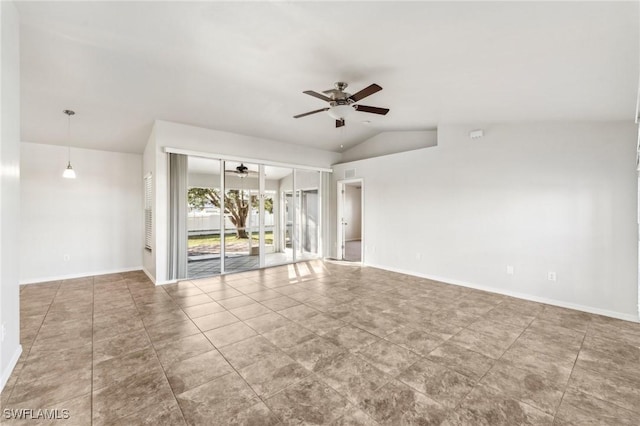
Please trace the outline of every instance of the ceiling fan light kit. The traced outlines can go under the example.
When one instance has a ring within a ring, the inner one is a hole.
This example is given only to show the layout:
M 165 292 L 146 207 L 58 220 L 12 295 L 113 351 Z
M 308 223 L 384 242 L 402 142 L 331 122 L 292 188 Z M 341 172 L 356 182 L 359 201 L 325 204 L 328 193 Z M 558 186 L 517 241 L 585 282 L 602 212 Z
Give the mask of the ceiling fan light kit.
M 308 95 L 315 97 L 324 101 L 329 102 L 329 107 L 316 110 L 294 116 L 294 118 L 300 118 L 320 112 L 327 112 L 329 116 L 336 120 L 336 127 L 341 127 L 345 125 L 345 118 L 352 114 L 354 110 L 357 111 L 385 115 L 389 112 L 389 109 L 360 105 L 355 103 L 383 89 L 378 84 L 372 84 L 364 89 L 352 95 L 344 91 L 348 85 L 346 82 L 336 82 L 334 89 L 323 91 L 324 95 L 310 90 L 302 92 Z
M 328 115 L 337 120 L 342 120 L 348 117 L 354 110 L 352 106 L 347 104 L 343 104 L 341 105 L 337 105 L 330 107 L 328 111 L 327 110 Z

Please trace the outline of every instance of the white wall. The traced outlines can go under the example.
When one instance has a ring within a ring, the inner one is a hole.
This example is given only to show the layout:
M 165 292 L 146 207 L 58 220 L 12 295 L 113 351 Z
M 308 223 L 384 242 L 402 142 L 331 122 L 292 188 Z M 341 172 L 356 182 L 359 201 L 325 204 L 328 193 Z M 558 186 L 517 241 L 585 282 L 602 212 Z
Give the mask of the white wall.
M 145 260 L 145 269 L 157 284 L 167 283 L 168 236 L 168 181 L 167 155 L 163 150 L 168 147 L 207 153 L 277 162 L 318 167 L 328 167 L 341 159 L 338 153 L 265 139 L 163 121 L 156 121 L 144 155 L 144 173 L 154 170 L 154 250 Z M 155 264 L 155 270 L 146 263 L 151 261 Z M 155 158 L 151 160 L 151 154 L 149 150 L 153 150 Z
M 0 227 L 0 322 L 6 329 L 5 339 L 0 343 L 0 391 L 4 387 L 21 353 L 21 347 L 19 343 L 20 320 L 19 281 L 19 251 L 15 248 L 19 245 L 20 189 L 20 68 L 19 41 L 19 16 L 13 2 L 3 1 L 0 4 L 1 39 L 0 114 L 1 141 L 0 156 L 0 206 L 1 210 Z
M 346 169 L 356 168 L 358 177 L 364 178 L 365 264 L 433 278 L 628 319 L 638 319 L 637 180 L 635 162 L 636 135 L 633 123 L 542 124 L 486 126 L 484 139 L 472 140 L 468 136 L 471 126 L 443 126 L 438 128 L 438 147 L 386 156 L 334 166 L 334 181 L 340 178 Z M 547 281 L 548 270 L 557 273 L 557 282 Z M 506 265 L 515 266 L 515 275 L 506 275 Z M 335 208 L 331 234 L 336 235 Z
M 161 148 L 168 147 L 187 149 L 202 152 L 245 158 L 264 160 L 311 166 L 326 167 L 339 161 L 341 157 L 339 153 L 276 141 L 232 133 L 169 122 L 157 120 L 155 126 L 157 146 L 159 147 L 158 154 L 163 153 Z
M 425 131 L 392 131 L 382 132 L 355 146 L 347 150 L 342 153 L 341 162 L 347 162 L 385 155 L 430 147 L 437 145 L 437 130 L 427 130 Z
M 142 222 L 143 210 L 142 157 L 138 154 L 121 153 L 71 148 L 71 162 L 77 175 L 77 179 L 66 179 L 61 176 L 67 161 L 67 147 L 27 143 L 22 143 L 21 173 L 21 237 L 20 258 L 22 283 L 40 282 L 67 277 L 93 275 L 112 272 L 140 269 L 142 265 L 143 239 Z
M 345 202 L 343 208 L 344 219 L 347 224 L 344 229 L 345 233 L 345 241 L 361 240 L 361 195 L 362 191 L 361 187 L 350 185 L 345 185 Z

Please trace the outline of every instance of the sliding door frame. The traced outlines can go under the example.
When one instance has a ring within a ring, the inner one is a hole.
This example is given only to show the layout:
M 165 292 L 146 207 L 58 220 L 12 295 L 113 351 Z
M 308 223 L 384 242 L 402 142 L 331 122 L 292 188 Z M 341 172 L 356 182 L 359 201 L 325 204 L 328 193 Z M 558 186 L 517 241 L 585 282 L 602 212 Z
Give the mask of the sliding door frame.
M 259 268 L 266 268 L 266 226 L 265 215 L 266 183 L 265 166 L 271 166 L 291 169 L 292 175 L 292 225 L 291 246 L 292 253 L 291 261 L 282 264 L 293 264 L 297 262 L 299 257 L 297 252 L 301 241 L 298 216 L 301 212 L 302 195 L 301 189 L 297 187 L 297 174 L 299 170 L 319 172 L 318 179 L 318 221 L 321 227 L 326 226 L 322 221 L 322 204 L 323 194 L 328 188 L 323 189 L 323 183 L 322 172 L 329 173 L 334 171 L 330 168 L 317 167 L 242 157 L 224 155 L 169 147 L 165 147 L 164 152 L 168 154 L 175 154 L 219 160 L 220 170 L 219 182 L 221 202 L 219 218 L 220 238 L 220 275 L 225 275 L 227 271 L 226 264 L 226 219 L 224 203 L 227 182 L 225 170 L 228 162 L 250 163 L 258 165 L 259 173 L 258 197 L 259 205 Z M 321 236 L 325 233 L 318 229 L 317 234 L 318 245 L 317 249 L 319 258 L 323 257 L 322 252 L 323 242 Z M 279 206 L 278 211 L 281 216 L 286 211 Z M 286 233 L 286 219 L 285 224 L 280 231 Z M 286 250 L 286 242 L 282 240 L 283 250 Z M 274 225 L 274 241 L 277 228 Z M 249 203 L 251 203 L 251 193 L 249 193 Z M 282 199 L 282 193 L 278 198 Z M 252 210 L 250 205 L 249 214 Z

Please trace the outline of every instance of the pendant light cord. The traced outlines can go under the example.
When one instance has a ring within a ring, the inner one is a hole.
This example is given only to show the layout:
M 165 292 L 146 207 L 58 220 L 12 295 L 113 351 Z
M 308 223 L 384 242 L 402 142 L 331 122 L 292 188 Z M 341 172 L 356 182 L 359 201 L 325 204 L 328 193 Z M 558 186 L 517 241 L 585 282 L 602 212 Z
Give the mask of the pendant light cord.
M 64 110 L 63 113 L 67 115 L 68 119 L 68 130 L 67 134 L 68 152 L 68 163 L 70 166 L 70 148 L 71 148 L 70 144 L 71 140 L 70 141 L 71 131 L 71 116 L 75 115 L 75 112 L 72 110 Z
M 72 115 L 68 114 L 68 133 L 67 137 L 68 145 L 68 164 L 70 164 L 70 138 L 71 116 Z
M 68 163 L 66 168 L 63 173 L 64 178 L 72 179 L 76 179 L 76 175 L 71 165 L 70 158 L 71 160 L 71 138 L 70 140 L 71 132 L 71 116 L 75 114 L 75 112 L 71 110 L 65 110 L 62 112 L 68 116 L 67 140 L 68 152 Z

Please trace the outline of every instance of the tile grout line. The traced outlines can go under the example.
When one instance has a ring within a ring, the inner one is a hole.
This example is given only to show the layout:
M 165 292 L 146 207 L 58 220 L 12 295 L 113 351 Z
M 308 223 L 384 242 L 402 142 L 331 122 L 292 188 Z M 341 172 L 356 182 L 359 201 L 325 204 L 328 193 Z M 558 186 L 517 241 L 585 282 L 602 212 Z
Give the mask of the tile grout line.
M 592 322 L 590 321 L 582 341 L 581 346 L 579 350 L 573 365 L 572 370 L 566 385 L 563 394 L 562 398 L 563 400 L 565 395 L 572 377 L 580 354 L 584 346 L 584 342 L 591 327 Z M 595 395 L 587 394 L 590 396 L 601 401 L 614 405 L 624 410 L 632 412 L 638 412 L 619 405 L 614 402 L 616 401 L 611 401 L 605 400 Z M 582 367 L 594 373 L 600 373 L 597 371 L 591 369 L 587 367 Z M 581 391 L 579 392 L 586 393 Z
M 549 323 L 561 327 L 563 326 L 552 322 L 553 318 L 546 318 L 541 315 L 545 312 L 545 307 L 549 305 L 539 304 L 543 307 L 525 327 L 520 333 L 502 353 L 499 358 L 493 360 L 491 367 L 477 380 L 469 392 L 473 391 L 489 373 L 497 363 L 504 359 L 504 355 L 513 347 L 526 332 L 534 327 L 534 323 L 539 320 L 543 320 L 542 323 Z M 384 336 L 380 337 L 366 330 L 361 329 L 360 327 L 349 322 L 342 321 L 342 319 L 335 317 L 329 313 L 319 310 L 312 306 L 308 305 L 305 301 L 301 301 L 294 299 L 299 304 L 295 306 L 303 305 L 311 308 L 326 316 L 336 319 L 343 323 L 343 325 L 337 329 L 347 326 L 354 327 L 364 332 L 386 341 L 389 343 L 402 348 L 416 354 L 419 359 L 401 371 L 394 378 L 398 381 L 397 377 L 402 374 L 402 372 L 419 362 L 428 356 L 414 351 L 390 340 L 387 338 L 397 330 L 394 330 L 390 333 L 384 334 Z M 24 374 L 24 368 L 28 365 L 27 360 L 33 348 L 33 343 L 37 340 L 43 326 L 48 315 L 52 312 L 51 310 L 54 306 L 55 299 L 60 296 L 60 295 L 63 290 L 63 285 L 58 284 L 54 295 L 47 307 L 43 319 L 36 332 L 32 341 L 32 345 L 29 346 L 24 363 L 10 391 L 14 392 L 15 385 L 19 382 L 20 374 Z M 581 343 L 573 363 L 570 374 L 564 387 L 564 391 L 553 416 L 553 419 L 556 420 L 559 409 L 563 402 L 565 395 L 569 389 L 569 383 L 570 383 L 576 368 L 580 353 L 584 348 L 585 340 L 591 329 L 596 329 L 596 322 L 588 322 L 586 330 L 582 338 Z M 503 304 L 506 301 L 502 300 L 491 309 L 478 317 L 461 329 L 461 330 L 438 343 L 430 353 L 434 351 L 446 343 L 452 338 L 465 330 L 467 330 L 476 322 L 489 319 L 485 317 L 492 311 Z M 267 397 L 264 398 L 257 394 L 256 390 L 249 384 L 239 372 L 239 370 L 235 368 L 221 352 L 219 348 L 205 336 L 203 336 L 207 339 L 227 363 L 231 366 L 233 371 L 241 377 L 247 386 L 249 386 L 257 397 L 257 400 L 261 401 L 266 405 Z M 306 376 L 313 380 L 317 380 L 324 385 L 333 390 L 344 398 L 346 403 L 354 407 L 359 408 L 359 405 L 354 404 L 331 386 L 323 381 L 321 377 L 316 373 L 307 369 L 303 366 L 302 367 L 311 373 Z M 96 316 L 95 303 L 96 300 L 95 289 L 96 276 L 92 277 L 93 284 L 92 303 L 92 330 L 94 329 Z M 166 290 L 162 293 L 169 295 L 173 305 L 178 307 L 190 320 L 193 324 L 193 319 L 185 312 L 186 306 L 184 307 L 180 306 L 173 297 Z M 93 394 L 94 386 L 93 388 L 94 367 L 92 361 L 91 372 L 92 381 L 91 388 L 91 408 L 92 422 L 93 420 Z M 589 393 L 588 395 L 596 400 L 599 400 L 618 407 L 627 411 L 633 411 L 626 408 L 618 406 L 616 403 L 609 400 L 602 399 Z M 315 292 L 316 287 L 310 286 L 312 287 L 305 286 L 306 281 L 288 285 L 295 285 L 300 287 L 303 291 L 306 290 Z M 155 357 L 159 363 L 158 351 L 157 352 L 148 332 L 147 327 L 143 321 L 143 326 L 151 344 L 154 349 Z M 272 396 L 281 392 L 289 388 L 305 378 L 301 378 L 296 380 L 277 392 L 270 395 Z M 460 400 L 456 406 L 452 409 L 446 409 L 450 412 L 457 410 L 468 395 L 467 392 Z M 239 290 L 240 292 L 254 300 L 257 303 L 263 306 L 263 302 L 253 299 L 249 294 Z M 292 319 L 282 316 L 285 318 L 301 327 L 307 329 L 303 325 Z M 135 304 L 135 298 L 134 301 L 134 305 L 139 318 L 141 319 L 141 312 L 138 308 L 138 304 Z M 164 367 L 161 362 L 160 364 L 167 382 L 168 382 L 168 377 Z M 320 335 L 312 330 L 309 330 L 310 334 L 325 338 L 325 335 Z M 247 325 L 248 327 L 253 329 L 253 327 L 249 326 L 245 321 L 238 318 L 239 324 Z M 181 411 L 183 420 L 186 421 L 182 408 L 178 402 L 176 402 Z M 92 332 L 92 353 L 95 343 L 95 337 Z M 127 286 L 130 297 L 133 296 L 132 287 Z M 278 346 L 275 347 L 281 352 L 288 356 L 288 353 L 283 350 Z M 268 290 L 274 291 L 278 293 L 276 288 L 264 287 Z M 366 296 L 364 292 L 359 293 L 351 292 L 360 296 Z M 176 395 L 171 388 L 171 384 L 168 383 L 174 397 L 177 401 Z M 279 417 L 267 406 L 267 407 L 274 416 L 279 419 Z M 281 315 L 279 312 L 268 308 L 271 312 Z M 240 412 L 245 411 L 252 406 L 248 406 L 239 411 Z M 390 318 L 397 318 L 393 315 L 394 311 L 390 312 Z M 471 349 L 470 349 L 463 348 L 471 352 L 481 353 Z M 251 318 L 247 318 L 247 321 L 255 318 L 259 318 L 261 316 L 260 315 Z M 220 376 L 212 380 L 204 383 L 207 383 L 216 380 L 223 376 Z M 564 327 L 568 329 L 576 331 L 573 327 Z M 224 311 L 231 313 L 230 311 L 223 306 Z M 356 287 L 357 290 L 365 286 L 361 285 Z M 565 317 L 561 316 L 555 320 L 561 320 Z M 388 381 L 381 385 L 378 389 L 386 385 Z M 530 404 L 520 401 L 522 403 L 528 406 L 532 405 Z M 254 329 L 261 337 L 263 334 Z M 305 300 L 308 301 L 316 300 L 315 298 Z M 503 321 L 490 320 L 492 321 L 506 323 Z M 129 416 L 132 414 L 128 414 L 124 417 L 119 418 L 121 419 Z M 354 276 L 353 279 L 358 280 L 358 276 Z M 531 351 L 541 354 L 545 352 Z M 451 370 L 449 367 L 443 366 L 445 369 Z M 201 329 L 199 333 L 204 335 L 204 333 Z M 368 413 L 363 411 L 363 413 L 369 417 Z M 311 280 L 312 284 L 316 282 L 315 280 Z M 549 355 L 550 359 L 556 357 Z M 205 295 L 204 290 L 200 289 Z M 560 359 L 563 357 L 559 357 L 555 359 Z M 284 276 L 282 279 L 287 280 Z M 237 282 L 242 283 L 239 279 Z M 283 296 L 288 297 L 285 293 Z M 490 388 L 495 389 L 494 387 L 490 386 Z M 320 292 L 319 296 L 323 296 Z M 262 314 L 266 316 L 270 314 Z M 387 373 L 382 372 L 387 376 Z M 368 345 L 374 344 L 372 342 Z M 259 281 L 258 284 L 262 284 Z M 397 311 L 395 314 L 399 314 Z M 351 354 L 351 351 L 347 352 Z M 518 365 L 516 368 L 520 368 Z M 568 318 L 570 321 L 571 317 Z M 364 362 L 369 362 L 365 360 Z M 93 355 L 92 360 L 93 362 Z
M 92 279 L 92 339 L 91 362 L 91 385 L 90 408 L 91 426 L 95 422 L 93 421 L 94 393 L 93 382 L 94 384 L 94 341 L 95 337 L 94 333 L 95 323 L 95 275 Z
M 240 378 L 251 390 L 256 396 L 269 410 L 272 413 L 279 419 L 262 398 L 244 378 L 239 372 L 234 365 L 229 362 L 229 361 L 215 344 L 213 344 L 203 331 L 198 327 L 190 316 L 184 311 L 183 307 L 179 305 L 171 295 L 163 288 L 167 294 L 176 305 L 189 319 L 198 329 L 201 335 L 205 338 L 227 363 Z M 220 378 L 232 373 L 233 372 L 228 373 L 217 377 L 213 379 L 203 383 L 193 388 L 199 387 L 212 382 Z M 169 384 L 173 395 L 182 413 L 184 419 L 186 424 L 186 418 L 182 409 L 182 408 L 177 400 L 177 396 L 174 391 Z M 231 313 L 227 308 L 220 304 L 225 310 L 227 312 L 234 316 L 239 321 L 244 323 L 245 322 Z M 160 363 L 166 378 L 168 383 L 168 377 L 166 377 L 166 371 L 164 370 L 164 366 Z M 198 286 L 192 283 L 194 285 L 201 291 L 202 291 Z M 247 406 L 246 409 L 250 408 L 252 406 Z M 152 342 L 152 346 L 154 346 L 154 350 L 155 352 L 155 347 Z M 208 293 L 203 292 L 204 295 Z
M 159 365 L 162 371 L 166 384 L 169 388 L 174 399 L 180 411 L 180 413 L 185 424 L 187 424 L 182 408 L 178 402 L 175 394 L 171 386 L 169 381 L 164 367 L 160 361 L 157 352 L 156 348 L 150 335 L 148 332 L 147 326 L 143 320 L 139 309 L 135 299 L 132 293 L 128 283 L 127 284 L 127 289 L 131 298 L 132 298 L 138 317 L 143 326 L 151 347 L 153 350 L 155 358 Z M 125 416 L 120 417 L 117 419 L 123 419 L 134 413 L 130 413 Z M 163 289 L 166 294 L 166 291 L 163 287 Z M 153 284 L 155 288 L 158 287 Z
M 461 399 L 454 409 L 458 409 L 458 408 L 466 397 L 477 387 L 486 376 L 494 367 L 498 361 L 502 359 L 504 355 L 520 338 L 532 325 L 541 313 L 538 313 L 521 332 L 518 336 L 507 348 L 501 355 L 492 365 L 477 381 L 474 385 L 472 389 Z M 521 403 L 531 406 L 532 405 L 516 399 Z M 502 390 L 498 389 L 499 392 L 504 393 Z M 543 411 L 533 407 L 534 408 L 544 413 Z M 496 389 L 490 386 L 489 387 Z
M 259 336 L 266 340 L 280 352 L 292 360 L 298 365 L 309 372 L 309 375 L 295 380 L 283 388 L 272 394 L 268 398 L 264 398 L 256 392 L 253 388 L 236 369 L 221 352 L 221 350 L 212 342 L 213 345 L 228 363 L 253 391 L 275 417 L 282 423 L 283 421 L 271 408 L 266 401 L 270 398 L 282 392 L 288 388 L 308 377 L 315 374 L 314 372 L 309 370 L 292 357 L 281 348 L 277 346 L 263 336 L 263 334 L 248 324 L 243 320 L 239 320 L 244 324 L 256 332 L 258 337 Z M 296 321 L 284 316 L 278 311 L 272 309 L 266 306 L 260 301 L 254 299 L 246 293 L 244 293 L 240 290 L 238 290 L 234 287 L 238 291 L 249 297 L 262 306 L 263 306 L 275 313 L 310 332 L 310 334 L 313 334 L 317 337 L 322 337 L 313 331 L 303 326 Z M 264 287 L 268 290 L 274 291 L 278 293 L 282 296 L 289 297 L 289 296 L 276 290 L 279 287 L 273 288 Z M 291 307 L 293 307 L 302 305 L 309 306 L 298 300 L 291 298 L 299 303 Z M 256 336 L 252 336 L 238 341 L 240 342 Z M 269 331 L 276 330 L 283 327 L 277 327 Z M 288 307 L 280 310 L 290 309 Z M 239 343 L 237 341 L 231 344 Z M 262 285 L 259 281 L 258 284 Z M 319 310 L 318 313 L 322 313 Z
M 537 314 L 521 332 L 518 336 L 501 355 L 500 358 L 494 360 L 490 368 L 477 380 L 462 373 L 440 364 L 435 363 L 446 369 L 455 373 L 460 374 L 474 381 L 474 383 L 470 390 L 461 397 L 456 405 L 452 408 L 447 410 L 451 412 L 451 413 L 458 409 L 467 396 L 471 393 L 488 373 L 504 355 L 531 325 L 535 320 L 539 314 Z M 429 353 L 429 355 L 444 344 L 463 331 L 468 329 L 471 325 L 480 320 L 484 319 L 489 321 L 493 321 L 482 317 L 495 309 L 505 301 L 503 300 L 491 309 L 483 314 L 476 320 L 441 342 Z M 449 342 L 452 344 L 467 350 L 484 356 L 490 358 L 483 354 L 474 350 L 466 348 L 456 344 L 455 342 Z M 419 362 L 419 359 L 409 367 L 407 369 Z M 427 355 L 422 358 L 429 360 Z
M 13 394 L 15 387 L 19 382 L 21 376 L 25 367 L 26 367 L 28 358 L 29 358 L 33 345 L 37 339 L 41 329 L 44 323 L 54 301 L 59 291 L 63 281 L 59 281 L 59 283 L 56 289 L 56 293 L 55 293 L 47 307 L 47 311 L 46 312 L 30 345 L 28 350 L 25 355 L 24 364 L 18 372 L 15 383 L 14 383 L 8 396 L 7 397 L 7 404 L 8 404 Z
M 557 415 L 557 414 L 564 399 L 564 397 L 569 386 L 573 372 L 577 363 L 577 361 L 584 345 L 584 341 L 585 341 L 590 324 L 589 324 L 581 342 L 580 348 L 577 353 L 568 379 L 567 382 L 564 387 L 563 393 L 555 413 L 554 416 L 554 422 L 555 422 Z
M 613 405 L 623 410 L 635 413 L 640 414 L 640 410 L 633 410 L 629 408 L 620 405 L 615 402 L 615 400 L 607 400 L 603 399 L 596 395 L 591 394 L 578 389 L 578 391 L 600 401 Z M 570 380 L 572 375 L 580 353 L 582 351 L 583 345 L 589 330 L 591 326 L 591 322 L 590 322 L 584 337 L 583 342 L 577 356 L 568 381 L 566 387 L 565 392 L 563 392 L 563 399 L 565 393 L 568 388 L 568 384 Z M 588 367 L 589 366 L 584 366 L 580 368 L 582 368 L 596 374 L 601 374 L 601 373 Z M 623 342 L 627 344 L 629 343 Z
M 273 394 L 269 395 L 269 398 L 263 398 L 244 378 L 232 363 L 228 360 L 217 346 L 205 335 L 205 336 L 225 360 L 242 379 L 252 390 L 256 395 L 259 400 L 267 407 L 272 414 L 282 422 L 283 421 L 278 415 L 273 412 L 269 406 L 266 401 L 270 398 L 274 396 L 283 392 L 290 387 L 311 376 L 313 376 L 322 383 L 327 386 L 333 390 L 339 395 L 343 397 L 348 404 L 353 405 L 349 400 L 340 393 L 320 379 L 314 371 L 308 369 L 293 358 L 286 352 L 281 348 L 275 345 L 267 339 L 265 338 L 269 343 L 273 346 L 282 354 L 291 359 L 298 365 L 302 368 L 309 372 L 309 374 L 302 378 L 298 378 Z M 324 337 L 318 334 L 314 331 L 307 328 L 300 324 L 296 321 L 284 316 L 277 311 L 267 307 L 263 303 L 252 298 L 247 293 L 243 293 L 242 290 L 238 290 L 237 288 L 232 286 L 235 289 L 256 302 L 289 321 L 307 330 L 316 337 Z M 258 336 L 264 338 L 263 334 L 259 331 L 252 327 L 243 320 L 239 319 L 240 322 L 255 331 L 258 334 L 255 336 L 251 336 L 233 343 L 223 346 L 229 346 L 249 339 Z M 314 308 L 307 305 L 303 302 L 296 299 L 292 299 L 299 303 L 291 307 L 303 305 L 318 311 L 318 314 L 324 314 L 324 313 Z M 268 290 L 275 291 L 282 295 L 277 297 L 285 296 L 290 297 L 271 288 L 266 287 L 264 288 Z M 277 327 L 269 331 L 276 330 L 285 326 Z M 260 315 L 258 316 L 246 319 L 251 319 L 259 317 Z M 196 287 L 201 288 L 196 285 L 198 284 L 193 283 Z M 260 281 L 256 283 L 261 285 Z M 281 310 L 289 309 L 285 308 Z M 269 315 L 268 313 L 263 315 Z M 347 325 L 345 323 L 343 326 Z M 225 327 L 223 326 L 218 328 Z M 225 310 L 230 311 L 226 309 L 226 307 Z M 250 365 L 254 365 L 254 363 Z M 216 380 L 217 378 L 212 380 Z

